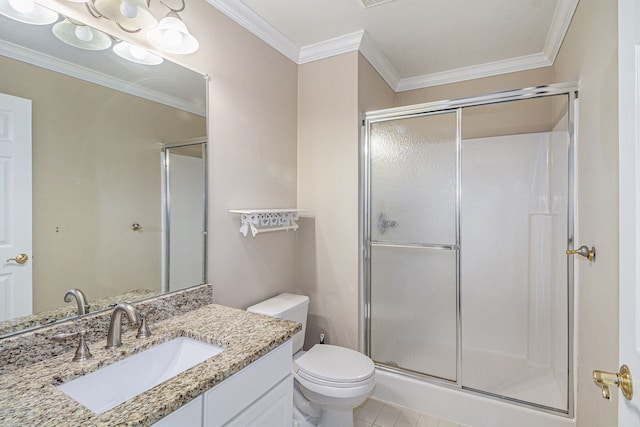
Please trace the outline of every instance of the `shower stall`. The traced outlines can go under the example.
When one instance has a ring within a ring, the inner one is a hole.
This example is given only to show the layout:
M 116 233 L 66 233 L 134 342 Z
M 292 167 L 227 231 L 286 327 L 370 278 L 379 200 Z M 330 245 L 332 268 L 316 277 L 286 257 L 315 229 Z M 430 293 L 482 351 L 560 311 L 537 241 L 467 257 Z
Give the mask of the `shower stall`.
M 362 346 L 381 370 L 464 393 L 571 417 L 573 412 L 572 330 L 573 280 L 572 260 L 565 252 L 573 247 L 573 121 L 576 93 L 575 85 L 559 84 L 477 97 L 383 110 L 366 113 L 362 165 L 362 277 Z

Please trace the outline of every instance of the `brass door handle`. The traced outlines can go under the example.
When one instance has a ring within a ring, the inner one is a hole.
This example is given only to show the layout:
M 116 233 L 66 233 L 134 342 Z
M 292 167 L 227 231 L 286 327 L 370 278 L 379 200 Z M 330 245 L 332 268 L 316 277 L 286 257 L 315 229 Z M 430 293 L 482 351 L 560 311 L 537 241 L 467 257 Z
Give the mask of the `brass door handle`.
M 596 254 L 595 247 L 590 248 L 590 249 L 586 246 L 582 245 L 584 246 L 580 246 L 578 249 L 572 250 L 567 250 L 566 253 L 568 255 L 580 255 L 586 258 L 590 261 L 595 261 Z
M 625 398 L 631 400 L 633 396 L 633 384 L 631 372 L 627 365 L 621 365 L 619 373 L 612 373 L 596 370 L 594 370 L 592 375 L 594 382 L 601 390 L 603 398 L 609 400 L 611 396 L 610 390 L 610 386 L 616 386 L 620 388 Z
M 28 255 L 22 253 L 20 254 L 19 254 L 14 258 L 7 259 L 6 262 L 14 261 L 19 264 L 25 264 L 29 258 Z

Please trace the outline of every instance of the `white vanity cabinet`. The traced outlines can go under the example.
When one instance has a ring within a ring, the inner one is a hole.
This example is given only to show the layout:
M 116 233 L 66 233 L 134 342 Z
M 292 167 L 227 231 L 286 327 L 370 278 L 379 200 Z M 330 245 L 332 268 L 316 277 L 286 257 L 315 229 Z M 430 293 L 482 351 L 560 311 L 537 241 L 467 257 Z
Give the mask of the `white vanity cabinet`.
M 292 425 L 293 398 L 292 353 L 292 344 L 290 340 L 259 359 L 173 413 L 156 423 L 153 427 L 194 426 L 214 427 L 223 426 L 248 427 L 276 427 Z
M 269 427 L 290 426 L 292 422 L 293 389 L 292 368 L 292 344 L 290 340 L 251 364 L 204 394 L 204 427 L 216 427 L 225 425 Z M 272 412 L 272 403 L 277 409 L 278 414 L 271 414 L 267 420 L 262 421 L 251 414 L 257 412 Z M 284 423 L 270 423 L 269 419 L 283 419 Z
M 292 425 L 293 376 L 289 375 L 272 389 L 224 425 L 228 427 L 287 427 Z
M 153 425 L 153 427 L 177 427 L 198 426 L 202 426 L 203 396 L 201 395 L 165 417 Z

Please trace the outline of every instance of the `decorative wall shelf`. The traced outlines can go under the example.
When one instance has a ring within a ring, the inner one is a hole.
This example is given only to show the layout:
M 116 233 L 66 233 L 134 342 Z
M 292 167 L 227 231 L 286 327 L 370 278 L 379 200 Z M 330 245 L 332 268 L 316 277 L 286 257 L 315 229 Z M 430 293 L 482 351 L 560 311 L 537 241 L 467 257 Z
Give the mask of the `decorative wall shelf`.
M 299 209 L 241 209 L 237 210 L 229 210 L 230 213 L 236 213 L 241 215 L 240 221 L 241 223 L 240 232 L 246 237 L 250 229 L 253 237 L 261 233 L 280 231 L 297 230 L 298 226 L 296 222 L 299 218 L 298 213 L 305 210 Z

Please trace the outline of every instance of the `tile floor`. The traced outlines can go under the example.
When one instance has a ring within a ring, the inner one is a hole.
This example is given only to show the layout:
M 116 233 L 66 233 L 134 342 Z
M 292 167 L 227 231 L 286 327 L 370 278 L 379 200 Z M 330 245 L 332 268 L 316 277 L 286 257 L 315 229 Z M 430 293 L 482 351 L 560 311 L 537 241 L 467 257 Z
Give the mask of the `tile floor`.
M 354 410 L 354 427 L 466 427 L 459 424 L 439 419 L 433 416 L 416 411 L 412 409 L 397 405 L 373 398 L 369 398 L 364 404 Z

